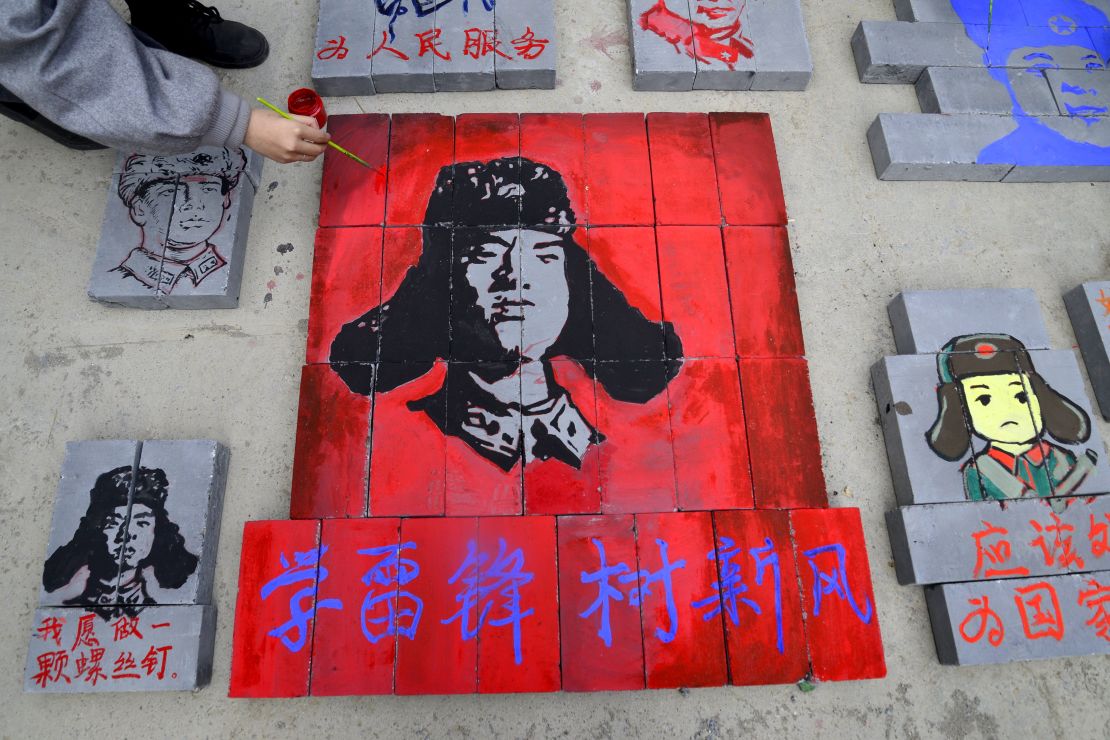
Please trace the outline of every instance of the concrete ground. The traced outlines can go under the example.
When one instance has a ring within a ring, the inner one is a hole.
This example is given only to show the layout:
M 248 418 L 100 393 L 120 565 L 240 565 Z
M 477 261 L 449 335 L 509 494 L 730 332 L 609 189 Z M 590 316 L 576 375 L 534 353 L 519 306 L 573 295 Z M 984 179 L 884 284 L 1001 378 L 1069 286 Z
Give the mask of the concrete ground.
M 895 504 L 868 376 L 869 365 L 894 349 L 884 307 L 901 289 L 1006 286 L 1036 289 L 1056 348 L 1075 345 L 1060 294 L 1080 282 L 1110 274 L 1110 184 L 1023 185 L 878 182 L 863 135 L 878 111 L 917 111 L 911 87 L 859 85 L 850 55 L 849 36 L 861 19 L 893 19 L 891 0 L 804 1 L 816 72 L 808 93 L 632 93 L 624 0 L 559 0 L 559 87 L 553 91 L 388 96 L 332 101 L 331 112 L 766 111 L 772 116 L 789 211 L 800 302 L 832 504 L 861 508 L 890 670 L 886 680 L 822 685 L 807 695 L 792 686 L 592 694 L 233 701 L 226 698 L 241 533 L 245 520 L 287 517 L 299 375 L 303 355 L 320 165 L 266 166 L 252 224 L 240 307 L 236 311 L 154 312 L 108 308 L 86 300 L 85 286 L 96 247 L 113 153 L 71 153 L 26 129 L 0 119 L 0 406 L 10 420 L 0 442 L 0 589 L 12 608 L 0 613 L 0 737 L 260 736 L 589 736 L 1028 737 L 1106 737 L 1110 659 L 1101 657 L 958 669 L 937 664 L 921 589 L 896 585 L 883 514 Z M 30 696 L 22 693 L 23 667 L 65 441 L 98 438 L 218 438 L 233 449 L 215 591 L 220 617 L 212 684 L 196 694 Z M 271 38 L 272 56 L 261 69 L 222 75 L 231 89 L 276 100 L 308 81 L 317 3 L 222 0 L 220 11 L 258 26 Z

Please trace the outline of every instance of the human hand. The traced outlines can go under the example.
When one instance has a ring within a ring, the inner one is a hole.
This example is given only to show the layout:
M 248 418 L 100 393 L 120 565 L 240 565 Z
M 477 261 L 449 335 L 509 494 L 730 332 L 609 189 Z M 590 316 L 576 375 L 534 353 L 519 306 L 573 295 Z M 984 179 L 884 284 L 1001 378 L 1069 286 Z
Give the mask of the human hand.
M 268 158 L 280 163 L 305 162 L 312 161 L 324 151 L 331 135 L 320 129 L 315 119 L 306 116 L 292 115 L 291 119 L 286 119 L 271 111 L 262 109 L 253 109 L 251 113 L 244 141 L 248 147 Z

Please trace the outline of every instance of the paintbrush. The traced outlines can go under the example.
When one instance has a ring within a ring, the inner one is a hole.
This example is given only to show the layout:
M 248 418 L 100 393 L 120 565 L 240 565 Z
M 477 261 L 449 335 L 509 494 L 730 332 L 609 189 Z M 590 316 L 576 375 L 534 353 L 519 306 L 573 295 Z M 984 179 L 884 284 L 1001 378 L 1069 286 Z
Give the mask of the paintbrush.
M 368 168 L 373 169 L 373 166 L 358 156 L 333 141 L 328 141 L 327 145 L 335 149 L 344 155 L 363 165 Z M 257 97 L 257 101 L 276 113 L 287 119 L 293 120 L 292 116 L 278 108 L 263 98 Z

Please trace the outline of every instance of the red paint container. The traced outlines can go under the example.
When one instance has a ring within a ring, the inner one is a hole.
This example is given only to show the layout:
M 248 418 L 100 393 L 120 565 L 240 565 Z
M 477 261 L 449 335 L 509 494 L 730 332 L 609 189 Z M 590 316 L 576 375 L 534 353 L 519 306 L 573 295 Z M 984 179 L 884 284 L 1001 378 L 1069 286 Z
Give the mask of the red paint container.
M 314 90 L 307 88 L 300 88 L 290 94 L 287 101 L 287 109 L 292 114 L 314 117 L 322 129 L 327 121 L 327 116 L 322 99 Z

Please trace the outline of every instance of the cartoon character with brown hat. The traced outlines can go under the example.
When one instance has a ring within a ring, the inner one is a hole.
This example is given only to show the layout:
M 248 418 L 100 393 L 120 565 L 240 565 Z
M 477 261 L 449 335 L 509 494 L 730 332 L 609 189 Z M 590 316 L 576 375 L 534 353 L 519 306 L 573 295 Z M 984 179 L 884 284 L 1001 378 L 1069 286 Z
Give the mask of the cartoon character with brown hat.
M 942 458 L 956 462 L 970 450 L 972 433 L 988 442 L 986 448 L 972 456 L 961 468 L 968 499 L 974 500 L 1072 495 L 1094 470 L 1098 455 L 1089 448 L 1079 456 L 1048 439 L 1073 446 L 1088 441 L 1092 429 L 1087 413 L 1070 400 L 1051 388 L 1035 370 L 1030 353 L 1018 339 L 1005 334 L 975 334 L 956 337 L 947 343 L 938 357 L 938 417 L 926 435 L 929 446 Z

